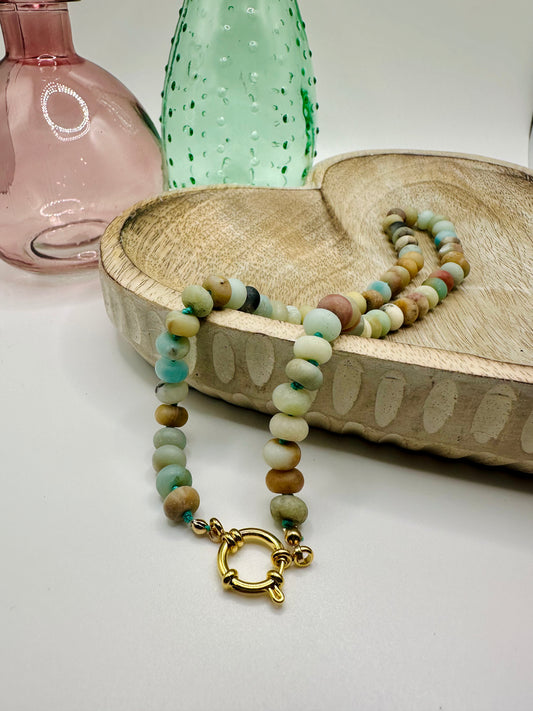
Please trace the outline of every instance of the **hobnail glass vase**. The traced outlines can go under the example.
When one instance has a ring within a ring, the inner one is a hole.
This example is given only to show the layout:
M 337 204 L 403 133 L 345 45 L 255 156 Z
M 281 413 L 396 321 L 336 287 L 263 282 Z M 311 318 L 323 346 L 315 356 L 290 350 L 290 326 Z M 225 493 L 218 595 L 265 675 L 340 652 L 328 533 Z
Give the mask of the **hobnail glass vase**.
M 296 0 L 184 0 L 172 42 L 163 91 L 162 122 L 163 143 L 168 165 L 169 187 L 186 187 L 216 183 L 226 183 L 274 186 L 300 186 L 304 182 L 315 155 L 316 114 L 315 81 L 305 27 Z
M 0 63 L 0 256 L 9 263 L 32 271 L 59 272 L 97 265 L 99 238 L 112 218 L 138 200 L 161 192 L 166 183 L 160 143 L 156 129 L 136 99 L 118 80 L 98 66 L 77 55 L 72 44 L 70 20 L 66 3 L 53 0 L 42 0 L 38 3 L 0 0 L 0 20 L 7 54 Z

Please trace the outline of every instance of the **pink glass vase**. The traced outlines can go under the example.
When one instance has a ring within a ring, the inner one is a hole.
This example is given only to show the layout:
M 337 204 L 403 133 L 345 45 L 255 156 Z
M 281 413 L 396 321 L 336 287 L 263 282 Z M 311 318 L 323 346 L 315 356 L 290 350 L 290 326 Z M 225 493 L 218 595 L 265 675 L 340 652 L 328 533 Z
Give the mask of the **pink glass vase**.
M 74 52 L 67 4 L 54 0 L 42 0 L 37 3 L 0 0 L 0 23 L 5 41 L 6 55 L 0 63 L 0 257 L 16 266 L 38 272 L 60 272 L 97 265 L 99 238 L 110 221 L 134 202 L 161 192 L 166 184 L 158 134 L 150 119 L 133 95 L 113 76 Z

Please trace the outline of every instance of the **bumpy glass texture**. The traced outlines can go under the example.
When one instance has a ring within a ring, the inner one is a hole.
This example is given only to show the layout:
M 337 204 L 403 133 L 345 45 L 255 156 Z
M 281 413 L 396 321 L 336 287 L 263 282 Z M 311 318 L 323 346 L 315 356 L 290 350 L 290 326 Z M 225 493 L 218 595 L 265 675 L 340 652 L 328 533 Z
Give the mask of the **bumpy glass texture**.
M 184 0 L 166 68 L 162 113 L 163 143 L 168 165 L 169 187 L 177 188 L 218 183 L 249 184 L 281 187 L 302 185 L 315 157 L 316 113 L 315 83 L 305 27 L 296 0 Z
M 59 272 L 97 265 L 99 239 L 109 222 L 134 202 L 158 193 L 165 187 L 162 152 L 156 129 L 133 95 L 116 79 L 98 66 L 78 56 L 72 47 L 68 11 L 64 3 L 31 4 L 26 3 L 8 4 L 0 0 L 0 20 L 5 40 L 6 54 L 0 65 L 0 256 L 13 265 L 33 271 Z

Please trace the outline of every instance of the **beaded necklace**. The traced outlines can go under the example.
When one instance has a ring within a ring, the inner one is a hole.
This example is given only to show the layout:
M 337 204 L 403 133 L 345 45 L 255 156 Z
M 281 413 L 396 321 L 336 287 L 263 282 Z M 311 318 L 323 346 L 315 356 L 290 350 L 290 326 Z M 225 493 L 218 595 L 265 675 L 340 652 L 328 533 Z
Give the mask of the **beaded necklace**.
M 311 548 L 303 545 L 300 527 L 309 515 L 305 502 L 296 495 L 303 488 L 304 478 L 298 467 L 301 455 L 299 443 L 306 438 L 309 428 L 304 416 L 311 406 L 324 380 L 320 367 L 332 357 L 332 344 L 341 333 L 364 337 L 381 338 L 403 326 L 410 326 L 443 301 L 451 290 L 460 285 L 470 270 L 453 223 L 443 216 L 427 210 L 393 208 L 381 224 L 397 254 L 397 262 L 364 291 L 327 295 L 314 307 L 293 307 L 268 297 L 237 279 L 209 276 L 203 284 L 187 286 L 182 293 L 183 310 L 170 312 L 166 319 L 166 330 L 157 338 L 156 349 L 161 356 L 154 367 L 160 381 L 155 392 L 161 403 L 154 414 L 161 427 L 154 435 L 153 467 L 157 473 L 156 484 L 167 517 L 174 522 L 185 522 L 196 535 L 205 535 L 219 546 L 217 563 L 224 587 L 244 594 L 267 594 L 274 603 L 283 603 L 283 573 L 288 566 L 306 567 L 314 560 Z M 225 530 L 218 519 L 203 520 L 194 516 L 200 504 L 199 494 L 192 486 L 192 475 L 186 467 L 184 426 L 188 419 L 188 411 L 179 404 L 188 396 L 188 366 L 183 360 L 189 351 L 189 340 L 198 333 L 202 320 L 214 310 L 224 307 L 279 320 L 302 324 L 305 334 L 295 339 L 294 356 L 284 369 L 289 381 L 274 388 L 271 400 L 278 411 L 270 420 L 269 427 L 272 437 L 263 448 L 263 457 L 270 469 L 266 476 L 266 485 L 275 495 L 270 504 L 271 515 L 284 531 L 285 544 L 266 530 L 255 528 Z M 264 580 L 257 582 L 242 581 L 227 558 L 248 541 L 270 547 L 273 566 Z M 413 227 L 431 234 L 440 260 L 440 268 L 432 271 L 427 279 L 410 293 L 396 299 L 423 267 L 424 261 Z

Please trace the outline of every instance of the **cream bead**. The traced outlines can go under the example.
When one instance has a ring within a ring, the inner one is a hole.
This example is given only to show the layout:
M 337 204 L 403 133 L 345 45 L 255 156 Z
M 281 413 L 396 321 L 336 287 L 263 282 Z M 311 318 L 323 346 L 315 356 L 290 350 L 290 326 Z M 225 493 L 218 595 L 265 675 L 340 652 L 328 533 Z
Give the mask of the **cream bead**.
M 288 313 L 287 322 L 299 325 L 302 323 L 302 316 L 299 309 L 291 304 L 286 307 Z
M 289 415 L 300 416 L 306 413 L 312 404 L 312 400 L 308 391 L 304 389 L 294 389 L 290 383 L 284 383 L 277 386 L 272 393 L 272 399 L 273 403 L 278 410 Z
M 300 337 L 295 341 L 293 349 L 295 357 L 307 360 L 313 360 L 319 364 L 323 364 L 328 362 L 332 355 L 332 347 L 329 342 L 317 336 L 312 336 L 306 335 Z
M 312 335 L 319 333 L 326 340 L 331 342 L 337 338 L 341 332 L 341 322 L 337 315 L 327 309 L 317 308 L 305 315 L 303 323 L 304 329 L 307 335 Z
M 288 441 L 298 442 L 302 441 L 307 437 L 309 430 L 308 424 L 304 418 L 300 417 L 293 417 L 284 413 L 277 413 L 270 419 L 269 427 L 271 434 L 276 438 Z
M 367 304 L 366 300 L 360 292 L 352 291 L 346 294 L 346 296 L 353 300 L 357 305 L 361 314 L 363 314 L 366 312 Z
M 232 278 L 228 279 L 230 284 L 231 288 L 231 296 L 228 302 L 226 303 L 225 308 L 237 310 L 244 304 L 247 298 L 247 292 L 246 287 L 243 282 L 238 279 Z
M 413 290 L 424 295 L 428 299 L 429 307 L 432 311 L 439 303 L 439 298 L 437 292 L 430 286 L 422 285 Z
M 155 390 L 156 396 L 159 400 L 161 402 L 165 404 L 172 405 L 180 402 L 186 399 L 189 389 L 188 384 L 184 381 L 176 383 L 170 383 L 162 382 L 157 385 Z
M 263 449 L 263 456 L 266 463 L 273 469 L 287 471 L 294 468 L 299 464 L 301 457 L 301 450 L 297 443 L 289 440 L 285 443 L 280 443 L 278 439 L 271 439 L 265 445 Z
M 323 375 L 319 368 L 305 359 L 295 358 L 288 362 L 284 372 L 290 380 L 301 384 L 308 390 L 315 391 L 321 387 L 323 382 Z
M 288 321 L 289 315 L 288 309 L 286 305 L 282 302 L 278 300 L 271 300 L 272 310 L 271 318 L 274 320 L 283 321 L 285 322 Z
M 380 309 L 383 311 L 389 316 L 391 323 L 390 330 L 393 331 L 400 329 L 404 321 L 404 317 L 403 313 L 399 307 L 392 303 L 387 303 Z
M 187 307 L 192 308 L 194 315 L 200 318 L 205 317 L 210 314 L 214 306 L 212 295 L 203 287 L 198 285 L 188 285 L 183 291 L 181 296 L 184 306 Z
M 200 328 L 200 320 L 194 315 L 190 314 L 186 314 L 180 311 L 171 311 L 166 318 L 166 327 L 169 332 L 170 333 L 177 336 L 183 336 L 189 338 L 195 336 L 198 332 Z

